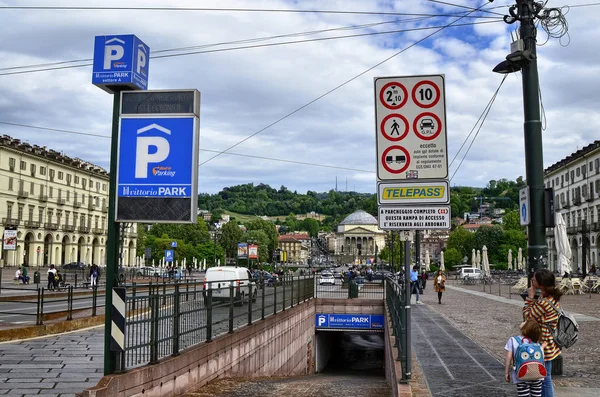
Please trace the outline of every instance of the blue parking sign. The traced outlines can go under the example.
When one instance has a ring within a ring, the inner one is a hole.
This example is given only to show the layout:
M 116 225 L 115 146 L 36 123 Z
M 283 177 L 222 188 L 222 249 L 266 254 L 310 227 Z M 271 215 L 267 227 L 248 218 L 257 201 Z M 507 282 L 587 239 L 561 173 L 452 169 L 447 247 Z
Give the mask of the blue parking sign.
M 95 36 L 92 83 L 112 94 L 115 87 L 144 90 L 148 89 L 148 78 L 150 51 L 149 47 L 134 35 L 107 35 L 107 36 Z
M 194 171 L 193 166 L 197 147 L 194 143 L 196 121 L 194 117 L 176 117 L 162 118 L 155 117 L 151 118 L 122 118 L 119 139 L 117 180 L 118 190 L 117 197 L 144 197 L 165 198 L 169 197 L 186 198 L 196 194 L 192 191 Z
M 174 251 L 172 250 L 165 250 L 165 262 L 173 262 L 174 256 Z

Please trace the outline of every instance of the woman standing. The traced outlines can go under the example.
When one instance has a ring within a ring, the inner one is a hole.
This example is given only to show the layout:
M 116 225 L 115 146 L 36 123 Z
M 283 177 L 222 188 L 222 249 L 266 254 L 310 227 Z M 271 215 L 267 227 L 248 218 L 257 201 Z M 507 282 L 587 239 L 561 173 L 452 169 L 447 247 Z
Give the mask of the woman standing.
M 434 277 L 434 290 L 437 292 L 438 296 L 438 303 L 441 304 L 442 295 L 445 290 L 445 288 L 446 276 L 442 270 L 438 270 Z
M 558 313 L 552 306 L 560 308 L 559 302 L 562 292 L 555 286 L 555 277 L 553 273 L 546 269 L 539 269 L 534 274 L 531 280 L 531 286 L 527 289 L 528 294 L 523 309 L 524 319 L 535 319 L 542 327 L 542 336 L 539 342 L 545 343 L 544 352 L 544 357 L 547 374 L 542 383 L 542 397 L 554 397 L 554 390 L 551 377 L 552 367 L 552 360 L 562 353 L 554 341 L 552 335 L 553 330 L 556 328 L 558 320 Z M 541 291 L 541 295 L 538 299 L 534 299 L 537 288 Z

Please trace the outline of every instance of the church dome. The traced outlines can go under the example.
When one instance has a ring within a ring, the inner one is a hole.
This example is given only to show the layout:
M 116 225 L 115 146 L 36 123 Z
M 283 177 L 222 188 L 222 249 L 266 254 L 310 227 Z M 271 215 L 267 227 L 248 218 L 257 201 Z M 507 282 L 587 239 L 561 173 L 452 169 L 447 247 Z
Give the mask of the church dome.
M 377 225 L 378 221 L 373 216 L 366 212 L 362 210 L 358 210 L 345 218 L 339 225 Z

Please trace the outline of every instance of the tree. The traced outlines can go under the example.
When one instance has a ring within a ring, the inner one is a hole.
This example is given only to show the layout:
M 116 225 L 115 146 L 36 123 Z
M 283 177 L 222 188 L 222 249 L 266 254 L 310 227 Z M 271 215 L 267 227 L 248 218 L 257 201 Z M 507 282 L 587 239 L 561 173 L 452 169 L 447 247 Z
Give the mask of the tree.
M 459 226 L 451 233 L 448 239 L 447 246 L 446 244 L 447 249 L 454 248 L 458 251 L 461 257 L 470 255 L 473 247 L 474 249 L 474 234 L 470 232 L 465 230 L 462 226 Z
M 519 214 L 515 211 L 510 210 L 505 213 L 505 214 L 503 218 L 503 223 L 502 223 L 504 231 L 511 230 L 516 230 L 521 231 L 524 229 L 523 228 L 520 224 L 520 219 Z
M 265 248 L 270 253 L 274 252 L 274 250 L 278 247 L 279 241 L 278 239 L 279 235 L 275 226 L 275 224 L 270 221 L 265 220 L 261 219 L 256 219 L 246 224 L 246 226 L 248 231 L 255 230 L 260 230 L 264 232 L 267 237 Z M 270 258 L 270 254 L 265 260 L 266 261 Z
M 219 238 L 219 244 L 223 247 L 226 257 L 231 258 L 235 258 L 237 255 L 237 244 L 242 241 L 242 237 L 243 233 L 239 227 L 236 222 L 228 221 L 221 229 L 221 234 Z
M 444 260 L 445 266 L 446 266 L 451 270 L 455 267 L 461 264 L 462 256 L 460 252 L 455 248 L 451 248 L 446 250 L 444 253 Z
M 320 225 L 318 221 L 316 219 L 310 218 L 305 218 L 300 224 L 300 228 L 303 230 L 307 231 L 310 237 L 312 237 L 316 238 L 320 229 Z
M 250 242 L 254 244 L 258 245 L 258 262 L 266 262 L 270 261 L 273 250 L 270 250 L 269 243 L 269 238 L 264 230 L 258 229 L 253 230 L 248 230 L 242 237 L 243 242 Z
M 475 232 L 474 241 L 474 248 L 481 249 L 486 245 L 488 252 L 488 257 L 491 263 L 498 263 L 502 260 L 498 249 L 504 233 L 502 227 L 498 225 L 491 226 L 482 226 Z

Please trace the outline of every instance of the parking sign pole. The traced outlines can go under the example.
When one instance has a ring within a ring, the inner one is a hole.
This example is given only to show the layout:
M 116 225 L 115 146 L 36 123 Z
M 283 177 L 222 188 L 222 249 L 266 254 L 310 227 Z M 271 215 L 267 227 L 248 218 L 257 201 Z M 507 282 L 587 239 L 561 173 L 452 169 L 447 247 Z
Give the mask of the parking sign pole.
M 109 183 L 108 224 L 106 271 L 105 307 L 110 308 L 105 311 L 104 359 L 104 375 L 114 374 L 116 368 L 117 356 L 116 352 L 111 351 L 110 346 L 111 335 L 110 334 L 112 319 L 111 311 L 112 303 L 112 288 L 116 285 L 117 269 L 119 261 L 118 250 L 119 224 L 115 220 L 116 203 L 115 199 L 117 192 L 116 179 L 117 167 L 118 145 L 119 120 L 121 100 L 121 89 L 114 89 L 112 129 L 111 142 L 110 173 Z

